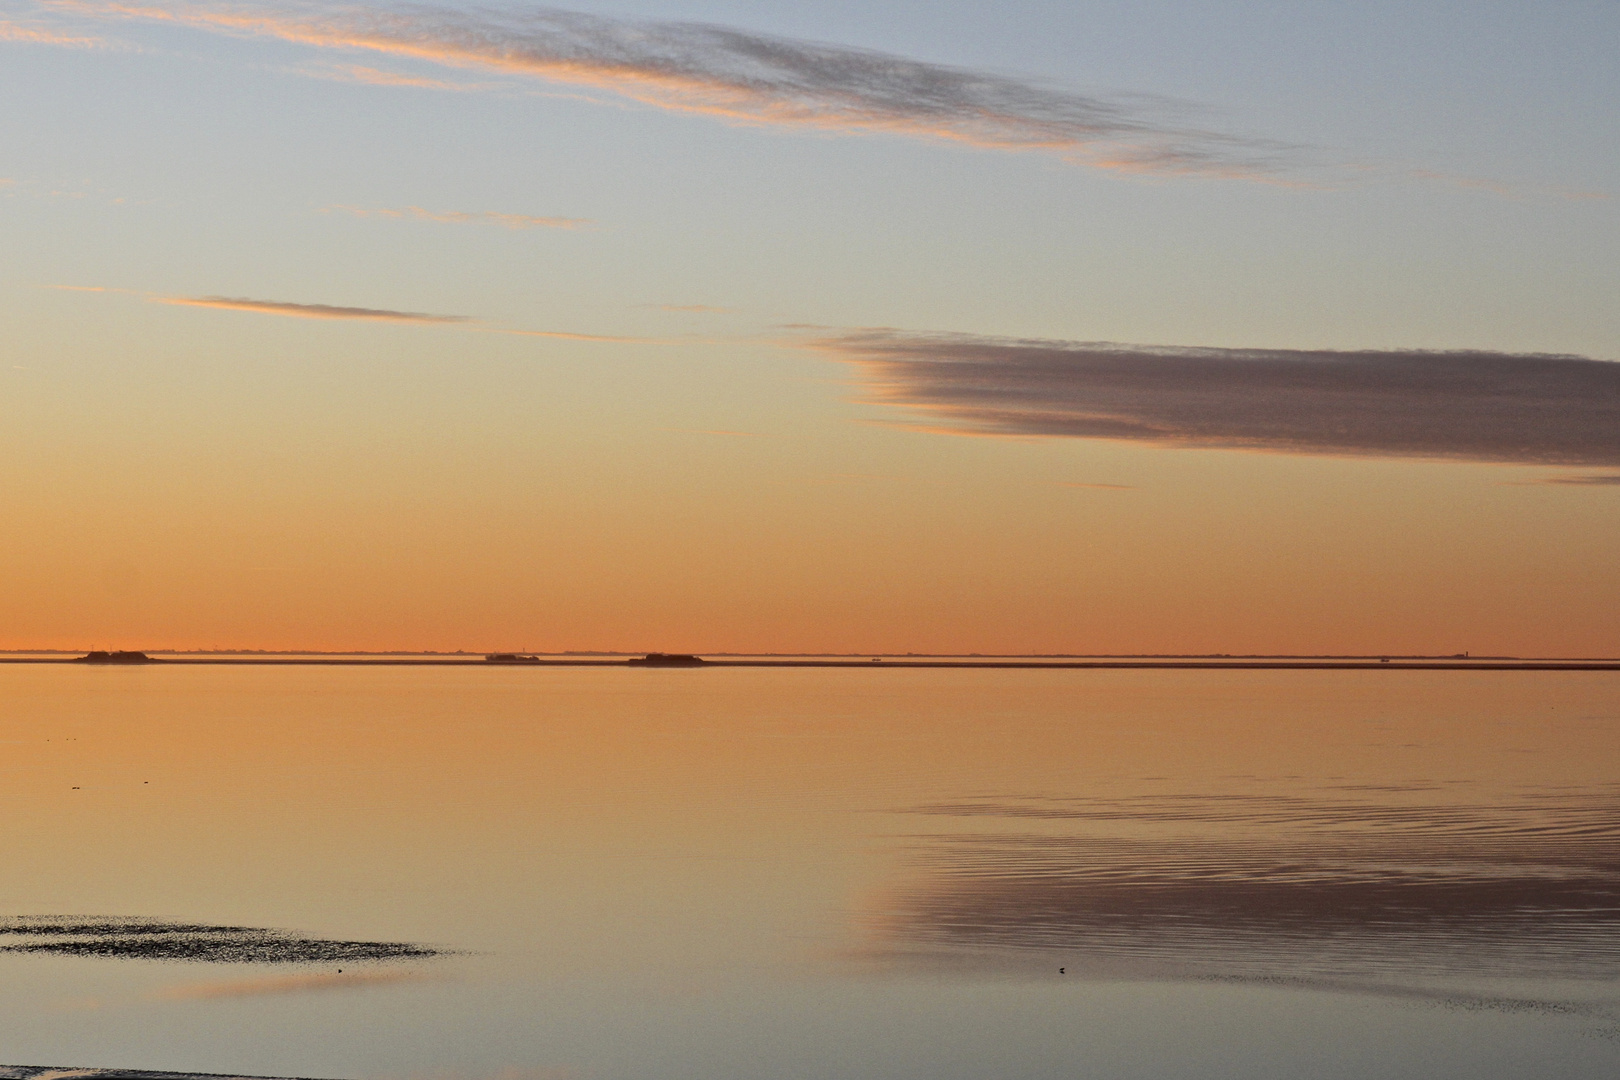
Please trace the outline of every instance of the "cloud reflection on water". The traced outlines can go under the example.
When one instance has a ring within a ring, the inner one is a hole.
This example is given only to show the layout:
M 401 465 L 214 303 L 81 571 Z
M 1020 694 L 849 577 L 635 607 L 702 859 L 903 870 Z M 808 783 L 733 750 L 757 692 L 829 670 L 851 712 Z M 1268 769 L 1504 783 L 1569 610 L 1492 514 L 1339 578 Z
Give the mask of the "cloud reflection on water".
M 1341 789 L 1330 796 L 1146 796 L 1118 799 L 984 799 L 919 806 L 912 813 L 1028 826 L 1027 830 L 961 831 L 915 838 L 915 876 L 880 899 L 873 920 L 873 953 L 889 959 L 949 966 L 1034 951 L 1061 955 L 1071 973 L 1392 981 L 1458 976 L 1613 981 L 1620 973 L 1620 794 L 1604 791 L 1536 791 L 1491 804 L 1357 800 Z

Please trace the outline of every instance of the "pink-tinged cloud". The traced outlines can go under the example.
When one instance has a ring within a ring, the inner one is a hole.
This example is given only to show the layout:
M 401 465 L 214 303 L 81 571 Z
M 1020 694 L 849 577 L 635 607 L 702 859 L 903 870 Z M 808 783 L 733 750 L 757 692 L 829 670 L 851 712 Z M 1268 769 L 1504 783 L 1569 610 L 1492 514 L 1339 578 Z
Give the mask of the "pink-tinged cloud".
M 908 410 L 936 430 L 968 435 L 1083 438 L 1139 442 L 1167 447 L 1583 466 L 1620 466 L 1620 363 L 1563 355 L 1411 350 L 1358 351 L 1191 348 L 1002 338 L 875 329 L 820 336 L 807 345 L 857 367 L 874 402 Z M 1565 482 L 1600 484 L 1609 480 L 1582 478 Z
M 297 75 L 322 80 L 388 87 L 405 87 L 460 92 L 468 92 L 489 89 L 490 84 L 463 83 L 404 74 L 362 65 L 323 65 L 319 66 L 303 66 L 286 69 Z
M 774 37 L 709 24 L 640 22 L 545 8 L 462 10 L 424 5 L 396 8 L 330 3 L 258 4 L 47 0 L 53 8 L 92 16 L 157 20 L 230 34 L 271 37 L 321 48 L 367 51 L 604 90 L 653 106 L 751 124 L 841 132 L 885 133 L 1007 151 L 1045 150 L 1092 167 L 1159 174 L 1275 180 L 1298 163 L 1299 149 L 1279 142 L 1193 128 L 1176 123 L 1166 110 L 1144 96 L 1088 96 L 1036 82 L 849 47 Z
M 272 301 L 216 296 L 199 297 L 157 297 L 155 302 L 173 305 L 221 309 L 309 319 L 379 321 L 424 324 L 452 324 L 469 322 L 471 317 L 456 315 L 438 315 L 392 310 Z
M 20 25 L 7 20 L 0 20 L 0 42 L 43 45 L 72 48 L 104 48 L 107 43 L 99 38 L 65 34 L 44 27 Z M 0 181 L 2 185 L 10 181 Z
M 156 296 L 145 294 L 149 302 L 178 306 L 228 310 L 306 319 L 376 321 L 397 323 L 456 326 L 469 332 L 595 343 L 650 345 L 684 345 L 702 343 L 696 340 L 673 340 L 593 334 L 553 330 L 541 330 L 473 325 L 476 321 L 472 316 L 440 315 L 396 310 L 299 303 L 218 296 L 187 297 L 181 296 Z M 86 286 L 45 286 L 49 288 L 83 292 L 107 292 L 130 293 L 134 290 Z
M 365 218 L 403 219 L 456 224 L 490 224 L 514 230 L 538 228 L 575 229 L 594 224 L 590 219 L 562 217 L 548 217 L 490 211 L 431 211 L 418 206 L 376 209 L 341 205 L 324 208 L 324 212 L 342 212 Z

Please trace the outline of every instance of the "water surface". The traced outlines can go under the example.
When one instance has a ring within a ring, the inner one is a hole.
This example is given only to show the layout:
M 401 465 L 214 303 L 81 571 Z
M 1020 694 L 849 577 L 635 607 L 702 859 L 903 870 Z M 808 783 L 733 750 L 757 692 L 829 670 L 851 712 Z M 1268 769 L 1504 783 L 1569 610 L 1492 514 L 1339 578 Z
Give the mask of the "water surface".
M 1602 672 L 453 669 L 1 666 L 0 680 L 0 1031 L 11 1063 L 354 1078 L 737 1077 L 1616 1076 L 1620 1058 L 1620 676 Z

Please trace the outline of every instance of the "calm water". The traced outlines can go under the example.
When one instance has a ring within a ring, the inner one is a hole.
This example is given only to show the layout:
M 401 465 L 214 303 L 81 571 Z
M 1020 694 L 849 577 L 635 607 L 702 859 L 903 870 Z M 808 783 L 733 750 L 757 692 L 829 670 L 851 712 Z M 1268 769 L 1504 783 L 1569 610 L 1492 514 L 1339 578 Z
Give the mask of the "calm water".
M 823 1077 L 1613 1077 L 1620 1074 L 1620 679 L 1611 673 L 83 668 L 0 666 L 0 1061 L 37 1064 L 410 1080 Z

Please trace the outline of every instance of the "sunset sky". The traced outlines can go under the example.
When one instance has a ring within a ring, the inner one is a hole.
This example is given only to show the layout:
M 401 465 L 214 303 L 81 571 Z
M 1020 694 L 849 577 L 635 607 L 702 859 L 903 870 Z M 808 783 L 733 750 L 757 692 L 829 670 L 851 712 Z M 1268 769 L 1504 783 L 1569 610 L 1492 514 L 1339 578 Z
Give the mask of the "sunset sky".
M 625 0 L 577 6 L 0 0 L 0 648 L 626 650 L 771 652 L 1620 654 L 1620 8 L 1611 3 L 1186 2 Z

